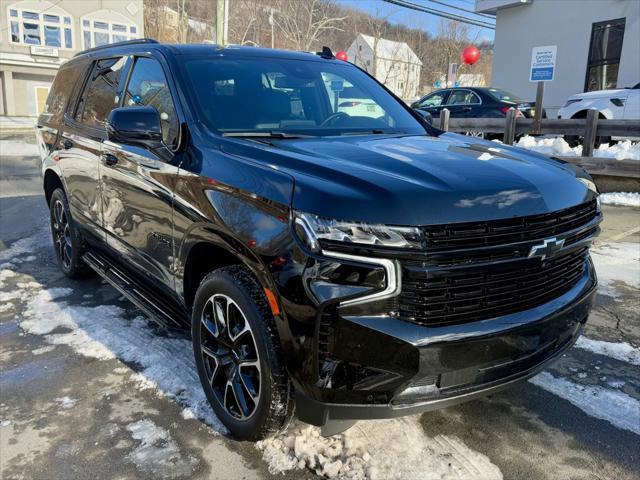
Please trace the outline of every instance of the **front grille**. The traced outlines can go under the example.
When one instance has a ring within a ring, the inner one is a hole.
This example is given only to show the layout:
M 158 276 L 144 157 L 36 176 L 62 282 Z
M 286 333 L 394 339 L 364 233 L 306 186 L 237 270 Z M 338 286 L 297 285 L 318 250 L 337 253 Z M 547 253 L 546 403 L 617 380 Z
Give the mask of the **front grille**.
M 459 223 L 423 227 L 429 251 L 434 251 L 501 245 L 518 242 L 523 242 L 547 238 L 565 233 L 584 225 L 595 219 L 598 215 L 596 201 L 594 200 L 580 205 L 551 213 L 500 220 Z
M 538 257 L 521 259 L 516 261 L 465 268 L 447 269 L 432 269 L 415 265 L 404 265 L 402 292 L 396 299 L 399 317 L 422 325 L 437 326 L 489 319 L 530 309 L 556 298 L 570 290 L 584 274 L 588 256 L 588 247 L 582 247 L 544 261 Z

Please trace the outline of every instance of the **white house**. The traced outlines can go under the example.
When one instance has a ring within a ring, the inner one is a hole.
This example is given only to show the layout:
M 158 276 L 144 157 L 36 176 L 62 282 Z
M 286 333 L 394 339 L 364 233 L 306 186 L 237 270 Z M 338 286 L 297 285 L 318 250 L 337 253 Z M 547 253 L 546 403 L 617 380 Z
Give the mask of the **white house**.
M 397 42 L 381 38 L 377 38 L 359 33 L 347 51 L 349 61 L 364 69 L 373 75 L 388 88 L 401 98 L 414 98 L 418 92 L 422 62 L 408 45 L 403 42 Z
M 536 84 L 529 81 L 532 49 L 537 46 L 557 46 L 555 80 L 545 83 L 544 105 L 548 114 L 554 115 L 570 95 L 586 91 L 633 86 L 640 81 L 640 0 L 592 0 L 584 1 L 554 0 L 476 0 L 475 8 L 477 12 L 490 13 L 496 15 L 496 26 L 492 76 L 492 86 L 503 88 L 527 99 L 535 98 Z

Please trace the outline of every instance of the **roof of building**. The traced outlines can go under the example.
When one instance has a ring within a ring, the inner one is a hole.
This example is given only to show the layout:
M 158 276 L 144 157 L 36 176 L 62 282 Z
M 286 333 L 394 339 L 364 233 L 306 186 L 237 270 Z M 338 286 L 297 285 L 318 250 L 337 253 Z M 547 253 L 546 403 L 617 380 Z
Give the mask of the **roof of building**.
M 422 65 L 421 61 L 414 51 L 410 48 L 408 44 L 404 42 L 398 42 L 382 38 L 378 39 L 374 37 L 360 33 L 360 35 L 369 46 L 373 49 L 375 44 L 376 57 L 391 60 L 397 60 Z

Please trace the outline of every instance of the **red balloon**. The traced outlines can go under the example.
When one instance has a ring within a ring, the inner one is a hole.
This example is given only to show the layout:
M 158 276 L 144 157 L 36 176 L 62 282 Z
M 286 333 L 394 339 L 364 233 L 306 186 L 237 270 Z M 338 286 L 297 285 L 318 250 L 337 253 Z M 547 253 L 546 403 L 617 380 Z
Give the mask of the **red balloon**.
M 338 60 L 347 61 L 348 59 L 348 57 L 347 52 L 343 51 L 338 51 L 335 56 Z
M 480 52 L 477 47 L 473 46 L 468 46 L 462 51 L 461 55 L 461 59 L 464 64 L 472 65 L 478 61 L 480 57 Z

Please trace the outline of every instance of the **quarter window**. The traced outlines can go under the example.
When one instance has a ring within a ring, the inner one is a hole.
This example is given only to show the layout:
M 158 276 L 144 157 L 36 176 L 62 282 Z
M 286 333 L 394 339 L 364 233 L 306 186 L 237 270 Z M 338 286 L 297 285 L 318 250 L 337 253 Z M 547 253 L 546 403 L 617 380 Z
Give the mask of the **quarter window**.
M 154 107 L 159 113 L 162 129 L 163 139 L 166 145 L 173 146 L 177 144 L 179 131 L 179 122 L 168 84 L 160 63 L 152 58 L 141 57 L 137 58 L 124 95 L 124 106 L 137 106 L 146 105 Z
M 120 78 L 123 68 L 126 63 L 125 58 L 120 57 L 101 60 L 97 62 L 94 68 L 90 79 L 77 110 L 76 119 L 87 125 L 95 127 L 104 127 L 108 116 L 112 109 L 116 107 L 118 103 L 118 99 L 117 95 Z
M 597 23 L 592 24 L 592 30 L 585 84 L 585 91 L 590 91 L 616 88 L 625 27 L 625 18 Z
M 66 49 L 72 49 L 73 45 L 72 18 L 59 9 L 55 10 L 47 9 L 41 12 L 35 9 L 22 9 L 16 8 L 9 8 L 9 38 L 11 43 L 17 44 L 43 46 L 47 46 Z

